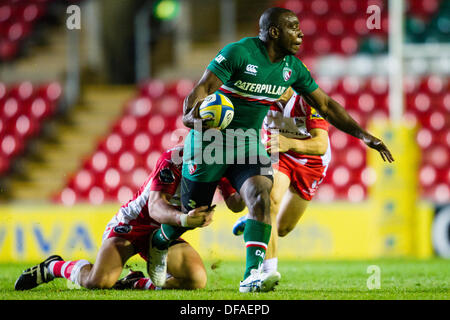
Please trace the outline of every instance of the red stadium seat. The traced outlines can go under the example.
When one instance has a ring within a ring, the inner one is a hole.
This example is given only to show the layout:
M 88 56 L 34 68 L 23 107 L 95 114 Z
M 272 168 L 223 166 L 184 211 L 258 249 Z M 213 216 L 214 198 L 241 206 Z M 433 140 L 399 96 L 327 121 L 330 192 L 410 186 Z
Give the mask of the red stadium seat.
M 153 150 L 147 155 L 145 160 L 146 168 L 151 171 L 153 170 L 156 164 L 159 157 L 161 156 L 162 152 L 163 151 Z
M 31 98 L 34 92 L 34 88 L 32 83 L 30 81 L 26 81 L 13 86 L 9 89 L 9 96 L 14 98 L 20 101 L 25 101 Z
M 427 187 L 431 186 L 435 183 L 437 176 L 437 172 L 436 168 L 431 165 L 427 164 L 424 164 L 419 170 L 419 182 L 422 187 Z
M 165 117 L 178 116 L 176 115 L 182 114 L 183 106 L 183 100 L 174 95 L 166 95 L 158 101 L 158 109 L 159 113 Z
M 344 35 L 344 24 L 343 20 L 341 16 L 335 16 L 331 17 L 328 17 L 325 23 L 326 30 L 329 35 L 339 37 Z
M 389 82 L 386 76 L 377 76 L 376 77 L 372 77 L 368 80 L 367 84 L 367 88 L 371 91 L 371 93 L 377 96 L 381 95 L 384 96 L 388 94 L 389 86 Z
M 109 157 L 108 158 L 108 154 L 101 150 L 97 150 L 86 162 L 84 168 L 87 169 L 91 170 L 95 173 L 99 173 L 104 172 L 110 165 L 111 167 L 111 161 Z
M 431 198 L 437 203 L 448 203 L 450 200 L 450 188 L 448 184 L 444 183 L 440 183 L 432 187 L 431 194 Z
M 136 134 L 132 140 L 132 150 L 136 153 L 142 155 L 147 154 L 152 146 L 152 139 L 148 133 L 146 132 L 140 132 Z
M 133 198 L 133 191 L 130 187 L 126 186 L 123 186 L 119 187 L 115 195 L 115 197 L 111 197 L 110 200 L 113 200 L 118 201 L 123 205 L 125 204 Z
M 24 142 L 21 138 L 16 136 L 12 134 L 8 134 L 3 137 L 0 142 L 0 152 L 7 156 L 9 158 L 11 158 L 23 151 L 24 147 Z
M 6 99 L 1 103 L 0 104 L 0 117 L 4 119 L 6 121 L 10 120 L 19 114 L 19 103 L 16 98 L 12 97 L 10 97 Z
M 450 156 L 448 152 L 448 149 L 440 145 L 436 145 L 431 147 L 428 152 L 424 153 L 423 157 L 424 159 L 424 163 L 427 163 L 432 165 L 438 169 L 442 169 L 448 166 L 450 160 L 449 158 Z
M 142 167 L 136 167 L 131 173 L 131 181 L 134 188 L 136 190 L 142 186 L 148 178 L 149 175 L 151 171 L 146 168 Z
M 436 100 L 437 106 L 439 109 L 448 114 L 449 112 L 450 114 L 450 94 L 448 91 L 447 93 L 440 95 L 439 96 Z
M 331 147 L 335 150 L 345 150 L 349 143 L 349 136 L 345 133 L 339 130 L 335 129 L 331 130 L 330 131 L 330 139 Z
M 151 80 L 143 83 L 139 86 L 139 90 L 141 94 L 142 95 L 153 99 L 157 99 L 161 97 L 165 94 L 166 88 L 165 84 L 163 81 L 159 80 Z
M 425 150 L 434 145 L 434 135 L 432 131 L 430 129 L 426 128 L 422 128 L 417 132 L 416 136 L 416 140 L 419 146 L 422 150 Z
M 353 183 L 346 188 L 346 199 L 351 202 L 360 202 L 366 199 L 367 191 L 366 189 L 362 184 L 358 183 Z
M 377 178 L 376 172 L 373 168 L 369 167 L 365 167 L 362 171 L 361 169 L 360 178 L 360 180 L 363 185 L 367 187 L 369 187 L 373 185 L 376 182 Z
M 66 206 L 72 206 L 77 202 L 78 198 L 76 193 L 72 188 L 68 187 L 65 187 L 57 196 L 56 201 L 61 203 Z
M 51 107 L 50 103 L 42 98 L 38 97 L 32 101 L 31 102 L 28 107 L 28 114 L 40 121 L 50 116 L 53 112 L 52 105 Z
M 74 178 L 74 187 L 78 190 L 82 191 L 86 191 L 91 188 L 94 184 L 94 175 L 88 170 L 83 169 L 78 172 L 77 173 Z
M 342 53 L 346 55 L 351 55 L 355 54 L 358 50 L 359 46 L 357 37 L 353 36 L 345 36 L 340 40 L 338 52 Z
M 52 83 L 45 84 L 40 86 L 37 90 L 37 95 L 45 100 L 50 102 L 54 102 L 60 99 L 62 93 L 62 89 L 60 84 L 57 82 L 50 82 Z
M 339 8 L 341 13 L 347 15 L 351 16 L 357 12 L 358 10 L 358 2 L 362 2 L 361 1 L 353 0 L 343 0 L 339 1 Z
M 159 135 L 160 134 L 164 131 L 165 131 L 166 126 L 166 122 L 165 118 L 161 115 L 157 114 L 152 116 L 148 119 L 148 123 L 147 128 L 149 133 L 153 136 Z
M 309 1 L 289 0 L 285 1 L 284 0 L 281 6 L 292 11 L 297 15 L 301 15 L 300 16 L 305 12 L 309 11 L 310 7 L 308 6 L 310 5 Z
M 360 169 L 364 167 L 366 163 L 365 152 L 365 150 L 360 147 L 353 146 L 353 147 L 348 148 L 345 153 L 345 161 L 347 166 L 352 170 Z
M 16 134 L 24 139 L 26 139 L 34 135 L 38 132 L 40 128 L 40 124 L 28 115 L 23 114 L 18 117 L 17 118 L 15 122 L 15 130 Z
M 407 106 L 413 109 L 412 110 L 412 111 L 420 115 L 424 114 L 429 111 L 430 111 L 431 105 L 431 100 L 429 96 L 429 95 L 424 92 L 417 92 L 419 93 L 412 94 L 408 96 L 407 97 L 406 102 L 407 100 Z
M 142 96 L 133 99 L 127 103 L 126 112 L 131 115 L 138 118 L 148 116 L 152 110 L 152 105 L 153 107 L 152 101 L 151 99 L 147 97 Z
M 340 165 L 342 166 L 337 166 L 332 172 L 332 179 L 333 185 L 338 186 L 345 186 L 349 184 L 351 176 L 350 170 L 345 166 Z
M 6 3 L 0 3 L 0 23 L 3 23 L 11 19 L 13 10 L 11 5 Z
M 422 78 L 419 87 L 420 90 L 429 94 L 436 94 L 443 93 L 447 88 L 447 82 L 448 82 L 446 78 L 436 75 L 433 75 Z
M 320 36 L 312 40 L 312 48 L 315 53 L 319 55 L 329 54 L 332 50 L 332 42 L 330 38 L 325 36 Z
M 121 176 L 120 171 L 115 168 L 111 168 L 107 169 L 103 176 L 102 186 L 109 192 L 114 192 L 118 189 L 121 184 L 123 179 Z
M 311 3 L 311 10 L 314 15 L 322 16 L 326 15 L 329 11 L 330 9 L 328 1 L 324 0 L 312 0 Z
M 127 152 L 123 152 L 119 157 L 118 164 L 121 171 L 127 173 L 129 172 L 135 167 L 136 163 L 136 157 L 133 153 L 126 151 Z
M 115 132 L 125 137 L 128 137 L 132 135 L 137 131 L 138 127 L 138 122 L 136 118 L 134 116 L 130 115 L 125 115 L 117 121 L 113 128 L 113 132 Z
M 302 31 L 306 37 L 314 35 L 318 30 L 319 28 L 318 23 L 319 23 L 316 19 L 308 17 L 305 17 L 300 19 L 300 27 Z
M 369 114 L 375 110 L 376 106 L 376 102 L 374 96 L 368 93 L 364 93 L 359 96 L 358 101 L 358 108 L 362 113 L 363 114 Z
M 336 198 L 337 197 L 335 189 L 332 184 L 323 182 L 319 187 L 316 194 L 315 198 L 317 201 L 324 202 L 333 202 Z
M 170 94 L 174 95 L 181 99 L 184 99 L 192 90 L 195 84 L 192 80 L 186 79 L 183 79 L 176 81 L 168 86 L 167 92 Z
M 96 205 L 100 205 L 104 203 L 105 201 L 105 193 L 103 189 L 97 186 L 93 186 L 89 191 L 88 195 L 88 199 L 91 204 Z
M 443 113 L 439 111 L 433 111 L 435 112 L 431 112 L 424 114 L 421 118 L 421 123 L 426 127 L 431 129 L 436 132 L 439 132 L 450 125 L 449 120 L 449 115 Z

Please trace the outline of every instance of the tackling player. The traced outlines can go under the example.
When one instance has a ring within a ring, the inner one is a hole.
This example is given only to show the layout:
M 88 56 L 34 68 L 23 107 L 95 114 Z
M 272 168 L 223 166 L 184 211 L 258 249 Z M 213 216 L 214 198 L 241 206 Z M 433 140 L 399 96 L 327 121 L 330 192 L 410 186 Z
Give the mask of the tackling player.
M 278 263 L 277 252 L 278 236 L 284 237 L 294 228 L 303 214 L 325 176 L 331 157 L 328 134 L 328 123 L 297 94 L 290 88 L 270 109 L 263 124 L 264 133 L 263 139 L 269 153 L 279 153 L 279 162 L 273 165 L 274 171 L 274 184 L 271 194 L 271 210 L 272 223 L 277 227 L 272 229 L 272 233 L 263 267 L 263 272 L 268 273 L 276 272 Z M 237 221 L 233 228 L 233 233 L 238 236 L 244 231 L 247 217 L 243 216 Z
M 242 197 L 249 211 L 244 236 L 246 251 L 246 266 L 239 290 L 243 292 L 266 291 L 272 289 L 278 279 L 276 274 L 266 275 L 261 273 L 261 267 L 271 235 L 270 195 L 273 181 L 270 160 L 259 139 L 259 131 L 270 106 L 290 87 L 303 96 L 307 102 L 317 110 L 320 115 L 337 128 L 362 140 L 370 147 L 379 151 L 383 158 L 391 162 L 392 156 L 384 143 L 361 128 L 350 116 L 343 107 L 320 89 L 303 63 L 295 56 L 303 40 L 303 34 L 299 27 L 299 20 L 293 11 L 282 8 L 270 8 L 263 13 L 259 22 L 260 32 L 259 37 L 249 37 L 225 46 L 208 66 L 201 79 L 185 99 L 183 120 L 185 125 L 192 129 L 186 139 L 182 175 L 182 208 L 184 213 L 202 205 L 210 205 L 218 182 L 222 176 L 226 176 Z M 204 98 L 217 91 L 225 95 L 232 101 L 235 111 L 233 120 L 226 130 L 222 130 L 224 158 L 231 161 L 209 163 L 196 161 L 196 154 L 206 154 L 205 150 L 211 145 L 199 128 L 207 128 L 207 124 L 199 116 L 198 110 Z M 152 239 L 155 249 L 149 273 L 153 281 L 164 283 L 166 264 L 164 251 L 168 248 L 170 242 L 179 237 L 186 229 L 170 226 L 165 229 L 167 238 L 157 233 Z M 241 140 L 238 149 L 234 144 L 236 139 Z
M 138 253 L 148 262 L 149 240 L 150 236 L 164 223 L 171 225 L 193 228 L 208 226 L 212 220 L 213 210 L 205 206 L 193 209 L 187 215 L 180 212 L 180 188 L 182 147 L 177 147 L 169 150 L 162 154 L 156 164 L 155 169 L 131 200 L 120 208 L 118 212 L 107 225 L 96 261 L 92 264 L 86 260 L 65 261 L 59 256 L 55 255 L 51 256 L 41 263 L 24 271 L 15 284 L 15 290 L 27 290 L 57 278 L 66 278 L 77 284 L 89 289 L 98 288 L 118 288 L 155 289 L 155 285 L 141 272 L 132 272 L 126 277 L 116 282 L 122 272 L 124 264 L 129 258 Z M 171 243 L 167 256 L 169 279 L 164 283 L 163 289 L 196 289 L 205 287 L 207 278 L 205 268 L 199 255 L 188 243 L 180 238 Z M 223 180 L 223 185 L 226 189 L 228 182 Z

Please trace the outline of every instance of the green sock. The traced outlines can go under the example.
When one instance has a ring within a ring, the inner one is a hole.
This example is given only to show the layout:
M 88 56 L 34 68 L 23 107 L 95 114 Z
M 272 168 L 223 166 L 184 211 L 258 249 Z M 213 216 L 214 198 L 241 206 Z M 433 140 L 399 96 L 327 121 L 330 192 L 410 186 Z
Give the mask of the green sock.
M 177 239 L 185 232 L 191 228 L 179 227 L 173 226 L 165 224 L 162 224 L 160 228 L 153 236 L 152 241 L 152 245 L 159 249 L 159 250 L 163 250 L 168 249 L 169 246 L 171 242 Z
M 244 275 L 244 279 L 250 275 L 250 270 L 259 268 L 263 261 L 265 257 L 266 252 L 268 243 L 270 239 L 272 226 L 268 224 L 255 220 L 251 219 L 247 219 L 243 235 L 246 247 L 246 267 Z

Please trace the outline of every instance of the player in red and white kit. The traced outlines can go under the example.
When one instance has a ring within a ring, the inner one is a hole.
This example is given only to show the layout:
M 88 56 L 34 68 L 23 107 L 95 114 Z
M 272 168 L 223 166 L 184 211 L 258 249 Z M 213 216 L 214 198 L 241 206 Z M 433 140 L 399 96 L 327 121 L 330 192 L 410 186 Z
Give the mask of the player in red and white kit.
M 148 263 L 150 237 L 163 223 L 191 228 L 204 227 L 211 223 L 214 208 L 202 207 L 191 210 L 187 215 L 180 212 L 180 186 L 182 159 L 182 147 L 167 150 L 158 160 L 153 172 L 130 201 L 121 207 L 117 213 L 107 225 L 96 261 L 92 264 L 86 260 L 65 261 L 59 256 L 55 255 L 51 256 L 41 263 L 24 271 L 15 284 L 15 290 L 27 290 L 57 278 L 65 278 L 86 288 L 147 289 L 156 289 L 150 279 L 145 277 L 141 271 L 133 271 L 123 279 L 117 281 L 123 269 L 125 262 L 135 254 L 140 254 Z M 168 278 L 163 287 L 165 289 L 196 289 L 205 287 L 207 278 L 205 268 L 199 255 L 185 240 L 179 239 L 172 243 L 168 251 L 167 264 Z M 229 188 L 227 181 L 222 181 L 222 187 Z M 241 197 L 237 194 L 231 198 L 236 197 L 239 204 Z
M 278 236 L 284 237 L 294 228 L 305 211 L 310 201 L 314 196 L 326 173 L 331 157 L 328 134 L 328 123 L 310 106 L 290 88 L 276 103 L 272 105 L 263 123 L 263 140 L 269 153 L 273 156 L 278 154 L 279 160 L 273 164 L 274 172 L 274 181 L 271 193 L 271 210 L 272 225 L 278 228 L 272 228 L 272 232 L 263 266 L 263 272 L 272 272 L 277 270 L 277 252 Z M 239 235 L 245 226 L 245 216 L 238 220 L 233 229 L 234 234 Z

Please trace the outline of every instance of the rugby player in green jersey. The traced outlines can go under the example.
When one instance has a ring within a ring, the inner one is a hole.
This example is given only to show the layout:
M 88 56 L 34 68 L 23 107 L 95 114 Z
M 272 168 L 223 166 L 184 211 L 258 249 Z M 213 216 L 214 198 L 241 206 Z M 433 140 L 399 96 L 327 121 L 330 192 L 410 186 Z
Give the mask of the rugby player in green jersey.
M 320 115 L 337 128 L 362 140 L 370 147 L 376 149 L 384 160 L 392 161 L 392 155 L 381 140 L 373 136 L 360 127 L 341 105 L 331 98 L 319 88 L 304 64 L 295 56 L 303 40 L 303 34 L 299 27 L 299 20 L 292 11 L 282 8 L 269 8 L 262 15 L 259 22 L 260 32 L 259 37 L 248 37 L 224 47 L 208 66 L 201 79 L 185 99 L 183 108 L 185 125 L 191 129 L 185 141 L 181 187 L 182 209 L 186 213 L 193 208 L 211 204 L 216 187 L 222 176 L 226 176 L 243 199 L 248 209 L 248 217 L 244 233 L 244 239 L 246 247 L 246 266 L 239 290 L 243 292 L 268 291 L 273 289 L 279 278 L 279 273 L 263 274 L 261 268 L 271 234 L 270 195 L 273 180 L 270 159 L 260 141 L 260 129 L 270 106 L 276 100 L 290 87 L 303 96 L 306 101 L 318 111 Z M 149 273 L 153 282 L 163 283 L 165 278 L 166 259 L 168 244 L 189 229 L 185 228 L 162 225 L 161 229 L 155 233 L 151 240 Z M 217 91 L 225 95 L 233 102 L 235 112 L 233 120 L 225 130 L 208 129 L 208 122 L 199 117 L 198 109 L 204 98 Z

